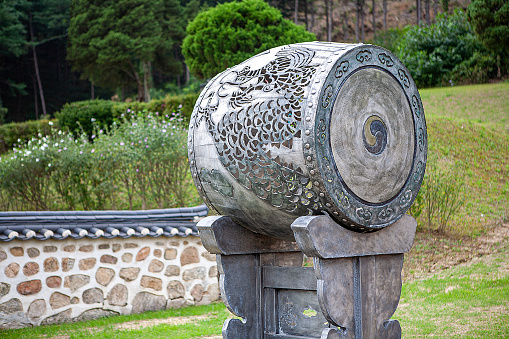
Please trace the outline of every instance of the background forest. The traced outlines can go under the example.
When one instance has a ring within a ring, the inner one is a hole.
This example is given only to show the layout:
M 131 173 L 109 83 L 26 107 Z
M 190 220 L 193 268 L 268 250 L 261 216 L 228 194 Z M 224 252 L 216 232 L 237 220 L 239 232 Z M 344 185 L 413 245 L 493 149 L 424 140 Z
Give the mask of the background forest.
M 198 13 L 225 1 L 205 0 L 123 0 L 119 1 L 47 0 L 0 0 L 0 123 L 38 119 L 42 116 L 52 116 L 66 103 L 97 98 L 107 99 L 148 101 L 152 98 L 161 98 L 168 94 L 198 92 L 204 80 L 194 78 L 184 62 L 181 47 L 186 34 L 186 27 Z M 475 35 L 465 13 L 470 0 L 272 0 L 268 3 L 281 11 L 283 17 L 301 26 L 315 35 L 317 40 L 343 42 L 366 42 L 384 46 L 397 54 L 407 66 L 420 87 L 462 83 L 485 82 L 492 78 L 503 78 L 507 65 L 507 47 L 497 54 L 487 50 Z M 507 13 L 502 13 L 502 21 L 507 19 Z M 131 64 L 124 64 L 127 54 Z M 504 4 L 504 0 L 490 2 Z M 501 38 L 501 45 L 509 42 Z

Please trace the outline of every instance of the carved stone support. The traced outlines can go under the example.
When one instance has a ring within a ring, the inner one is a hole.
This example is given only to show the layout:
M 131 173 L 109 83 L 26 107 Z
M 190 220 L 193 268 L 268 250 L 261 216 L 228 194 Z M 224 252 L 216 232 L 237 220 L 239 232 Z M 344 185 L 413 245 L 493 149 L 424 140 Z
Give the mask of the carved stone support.
M 394 224 L 376 233 L 357 233 L 342 228 L 327 216 L 300 217 L 291 225 L 295 235 L 296 243 L 253 233 L 237 225 L 228 217 L 208 217 L 197 224 L 202 241 L 207 250 L 216 254 L 220 275 L 220 287 L 223 300 L 230 311 L 244 320 L 230 319 L 225 322 L 222 332 L 224 338 L 304 339 L 308 338 L 335 339 L 345 338 L 352 339 L 392 339 L 401 337 L 401 329 L 397 320 L 389 320 L 397 308 L 401 291 L 401 271 L 403 263 L 403 254 L 410 250 L 415 235 L 416 221 L 408 216 L 404 216 Z M 314 268 L 302 267 L 303 253 L 314 258 Z

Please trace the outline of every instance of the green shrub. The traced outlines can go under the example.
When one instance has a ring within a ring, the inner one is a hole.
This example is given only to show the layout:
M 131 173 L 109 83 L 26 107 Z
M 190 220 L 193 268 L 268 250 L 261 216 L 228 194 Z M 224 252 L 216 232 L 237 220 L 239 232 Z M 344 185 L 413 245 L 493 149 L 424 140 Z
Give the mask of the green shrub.
M 17 122 L 0 125 L 0 154 L 11 150 L 14 145 L 23 142 L 25 142 L 39 135 L 49 135 L 51 128 L 51 124 L 58 129 L 58 122 L 55 118 L 51 120 L 37 120 L 21 122 Z
M 184 119 L 177 113 L 168 118 L 149 113 L 141 113 L 120 119 L 122 123 L 114 122 L 110 130 L 106 131 L 96 124 L 92 124 L 93 131 L 91 136 L 84 134 L 74 137 L 72 133 L 66 133 L 60 130 L 52 129 L 50 135 L 34 138 L 0 157 L 0 210 L 69 210 L 161 208 L 196 205 L 200 200 L 191 178 L 187 157 L 187 132 L 184 126 Z
M 66 129 L 72 132 L 80 133 L 83 132 L 89 135 L 92 135 L 94 122 L 102 126 L 110 126 L 113 122 L 114 117 L 112 114 L 113 101 L 96 99 L 98 100 L 94 100 L 82 101 L 70 103 L 66 103 L 60 111 L 54 114 L 59 121 L 61 128 Z
M 401 37 L 405 32 L 405 29 L 395 28 L 391 28 L 386 30 L 377 31 L 376 37 L 374 39 L 372 44 L 383 47 L 392 52 L 395 52 L 397 48 L 396 45 Z
M 436 23 L 430 26 L 412 26 L 407 29 L 404 34 L 400 37 L 395 45 L 397 55 L 409 70 L 418 87 L 430 87 L 438 85 L 444 81 L 448 81 L 452 70 L 459 64 L 472 58 L 475 52 L 481 52 L 486 50 L 479 41 L 467 19 L 466 14 L 460 10 L 455 10 L 454 14 L 449 16 L 445 15 L 438 15 L 436 19 Z
M 200 13 L 196 17 L 187 27 L 187 35 L 182 44 L 182 52 L 192 74 L 199 78 L 210 78 L 230 67 L 240 63 L 251 57 L 268 49 L 286 44 L 310 41 L 316 40 L 316 36 L 305 29 L 284 18 L 278 9 L 272 7 L 262 0 L 244 0 L 221 4 Z
M 119 119 L 123 116 L 130 116 L 131 112 L 156 112 L 162 115 L 170 115 L 174 112 L 179 112 L 188 122 L 199 94 L 193 93 L 179 96 L 168 96 L 163 99 L 156 99 L 147 103 L 141 102 L 117 102 L 106 100 L 93 100 L 76 102 L 65 104 L 63 108 L 58 112 L 55 115 L 59 121 L 61 128 L 70 130 L 76 135 L 83 132 L 90 136 L 94 134 L 93 131 L 94 125 L 110 127 L 115 119 Z
M 410 214 L 415 218 L 423 221 L 418 224 L 421 230 L 435 231 L 441 233 L 445 233 L 449 228 L 451 219 L 459 210 L 465 202 L 465 183 L 460 171 L 457 166 L 439 166 L 436 157 L 430 157 L 427 163 L 425 175 L 421 189 L 410 210 Z
M 490 53 L 475 52 L 473 56 L 470 59 L 466 60 L 454 67 L 451 73 L 450 78 L 453 84 L 458 85 L 485 83 L 490 79 L 495 78 L 497 74 L 497 59 Z

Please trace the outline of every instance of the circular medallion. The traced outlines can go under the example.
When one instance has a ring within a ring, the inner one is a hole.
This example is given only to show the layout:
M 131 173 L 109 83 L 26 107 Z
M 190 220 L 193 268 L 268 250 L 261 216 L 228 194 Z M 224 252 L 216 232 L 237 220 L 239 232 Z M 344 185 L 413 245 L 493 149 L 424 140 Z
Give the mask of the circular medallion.
M 414 153 L 414 128 L 411 108 L 406 97 L 399 84 L 388 72 L 375 68 L 362 68 L 350 76 L 341 87 L 338 93 L 332 110 L 330 124 L 330 141 L 334 162 L 347 189 L 364 201 L 374 204 L 382 203 L 391 199 L 396 196 L 406 182 L 411 170 Z

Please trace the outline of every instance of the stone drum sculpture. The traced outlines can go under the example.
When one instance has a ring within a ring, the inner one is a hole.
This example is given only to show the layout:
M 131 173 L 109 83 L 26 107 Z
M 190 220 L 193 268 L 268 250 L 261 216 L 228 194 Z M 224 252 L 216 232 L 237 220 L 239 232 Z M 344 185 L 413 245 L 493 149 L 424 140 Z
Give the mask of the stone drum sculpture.
M 223 338 L 357 338 L 400 338 L 401 330 L 397 321 L 391 319 L 400 298 L 403 255 L 412 247 L 416 225 L 415 219 L 405 214 L 416 197 L 423 179 L 427 155 L 426 123 L 421 99 L 409 72 L 391 52 L 373 45 L 313 42 L 283 46 L 269 50 L 223 72 L 209 82 L 198 99 L 190 121 L 188 150 L 192 176 L 203 200 L 221 216 L 205 218 L 198 225 L 202 242 L 209 252 L 217 254 L 222 298 L 229 309 L 244 320 L 229 319 L 223 327 Z M 314 258 L 314 268 L 302 267 L 303 254 Z
M 238 223 L 258 233 L 289 239 L 294 238 L 290 226 L 297 216 L 326 213 L 342 226 L 357 231 L 366 232 L 378 230 L 396 221 L 408 210 L 416 196 L 422 181 L 426 159 L 427 135 L 421 99 L 409 72 L 393 54 L 377 46 L 314 42 L 284 46 L 267 51 L 223 72 L 210 81 L 197 101 L 191 120 L 189 135 L 189 156 L 193 177 L 202 197 L 209 206 L 220 214 L 229 215 Z

